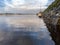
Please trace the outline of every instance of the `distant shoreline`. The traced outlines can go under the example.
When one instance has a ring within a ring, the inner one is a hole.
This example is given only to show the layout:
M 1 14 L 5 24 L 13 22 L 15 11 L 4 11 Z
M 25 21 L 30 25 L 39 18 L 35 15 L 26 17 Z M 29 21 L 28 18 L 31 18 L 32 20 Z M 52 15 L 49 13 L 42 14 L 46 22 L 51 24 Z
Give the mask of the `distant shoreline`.
M 35 14 L 27 14 L 15 13 L 0 13 L 0 15 L 37 15 Z

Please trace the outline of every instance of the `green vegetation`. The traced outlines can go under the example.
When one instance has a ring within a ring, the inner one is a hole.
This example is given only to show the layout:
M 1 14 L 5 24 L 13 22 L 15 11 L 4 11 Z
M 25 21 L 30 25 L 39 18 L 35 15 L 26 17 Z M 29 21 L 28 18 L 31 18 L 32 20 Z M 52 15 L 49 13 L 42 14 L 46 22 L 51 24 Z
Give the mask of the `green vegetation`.
M 59 6 L 60 2 L 60 0 L 56 0 L 43 12 L 49 12 L 47 11 L 54 9 L 52 8 L 57 8 Z

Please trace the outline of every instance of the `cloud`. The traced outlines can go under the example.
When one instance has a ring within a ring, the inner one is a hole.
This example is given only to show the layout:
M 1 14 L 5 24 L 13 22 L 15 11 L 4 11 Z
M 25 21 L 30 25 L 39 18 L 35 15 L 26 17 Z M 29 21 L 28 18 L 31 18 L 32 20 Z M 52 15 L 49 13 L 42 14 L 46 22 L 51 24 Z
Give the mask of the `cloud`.
M 12 0 L 12 1 L 11 5 L 10 3 L 6 1 L 5 5 L 6 3 L 6 9 L 8 7 L 18 9 L 40 9 L 40 6 L 42 9 L 42 7 L 46 8 L 45 4 L 46 5 L 48 1 L 49 0 L 43 0 L 45 1 L 41 0 Z
M 22 10 L 26 11 L 24 10 L 38 10 L 42 9 L 43 10 L 47 8 L 48 7 L 44 5 L 47 5 L 48 1 L 49 0 L 4 0 L 5 5 L 4 10 L 5 8 L 5 12 L 10 12 L 15 11 L 13 12 L 17 11 L 17 13 L 20 9 L 20 11 Z
M 43 0 L 45 1 L 41 0 L 12 0 L 12 1 L 11 5 L 8 1 L 5 1 L 6 3 L 5 2 L 6 6 L 8 6 L 6 5 L 13 6 L 17 7 L 18 5 L 18 7 L 22 5 L 29 5 L 30 6 L 31 5 L 36 6 L 34 5 L 39 5 L 43 6 L 47 4 L 48 0 Z

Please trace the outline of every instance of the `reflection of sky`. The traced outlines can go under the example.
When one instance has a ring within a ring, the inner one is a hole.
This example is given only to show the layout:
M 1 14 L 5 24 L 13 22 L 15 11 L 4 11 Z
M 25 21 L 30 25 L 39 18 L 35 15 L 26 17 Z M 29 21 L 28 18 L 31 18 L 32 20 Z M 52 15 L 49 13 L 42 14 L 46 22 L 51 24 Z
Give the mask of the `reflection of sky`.
M 7 45 L 21 45 L 19 44 L 24 45 L 55 45 L 52 39 L 51 39 L 49 31 L 48 31 L 46 26 L 44 22 L 43 23 L 43 19 L 40 19 L 36 16 L 38 15 L 18 15 L 16 16 L 0 16 L 0 41 L 1 41 L 0 45 L 4 45 L 2 44 Z M 30 44 L 26 44 L 27 41 L 28 43 Z M 28 42 L 32 42 L 34 43 L 30 43 Z M 36 22 L 36 20 L 37 20 L 37 21 Z M 22 40 L 22 41 L 21 42 L 21 40 Z M 30 40 L 31 40 L 32 41 L 30 41 Z M 18 43 L 18 41 L 19 41 L 19 42 Z M 12 43 L 11 44 L 11 42 L 12 42 Z M 25 42 L 25 43 L 24 44 L 24 42 Z M 36 43 L 35 44 L 35 42 L 36 42 Z
M 44 9 L 48 6 L 45 6 L 49 4 L 54 0 L 0 0 L 0 8 L 3 7 L 5 8 L 3 9 L 9 10 L 16 9 L 20 10 L 20 9 L 24 10 L 23 9 L 29 10 L 32 9 L 40 9 L 40 5 L 42 10 L 43 9 Z

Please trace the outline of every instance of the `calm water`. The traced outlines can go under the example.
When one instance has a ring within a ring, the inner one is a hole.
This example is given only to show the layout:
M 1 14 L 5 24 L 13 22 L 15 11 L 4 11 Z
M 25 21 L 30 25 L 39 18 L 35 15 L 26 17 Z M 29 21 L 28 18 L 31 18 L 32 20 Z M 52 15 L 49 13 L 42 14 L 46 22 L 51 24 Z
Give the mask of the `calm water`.
M 22 15 L 18 16 L 14 15 L 16 16 L 0 16 L 0 45 L 55 45 L 54 42 L 50 36 L 50 34 L 43 20 L 44 19 L 39 18 L 35 15 Z

